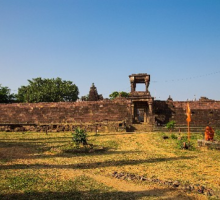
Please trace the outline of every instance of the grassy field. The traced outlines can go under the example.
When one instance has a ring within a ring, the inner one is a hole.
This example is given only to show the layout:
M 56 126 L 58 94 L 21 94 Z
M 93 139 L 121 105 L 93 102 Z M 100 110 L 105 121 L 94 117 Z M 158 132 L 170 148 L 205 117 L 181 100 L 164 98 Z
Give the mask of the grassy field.
M 99 133 L 99 135 L 89 134 L 89 143 L 97 147 L 104 147 L 104 150 L 94 151 L 86 153 L 75 153 L 71 151 L 73 148 L 71 132 L 64 133 L 28 133 L 0 133 L 0 199 L 112 199 L 220 199 L 220 152 L 216 150 L 212 150 L 204 148 L 198 148 L 196 144 L 197 139 L 202 139 L 202 134 L 193 134 L 191 141 L 194 147 L 192 150 L 181 150 L 177 144 L 179 140 L 169 133 Z M 206 189 L 204 194 L 200 194 L 198 191 L 202 186 Z M 179 183 L 179 187 L 173 187 L 175 182 Z M 168 139 L 163 139 L 164 134 L 170 137 Z M 186 137 L 186 132 L 181 134 Z

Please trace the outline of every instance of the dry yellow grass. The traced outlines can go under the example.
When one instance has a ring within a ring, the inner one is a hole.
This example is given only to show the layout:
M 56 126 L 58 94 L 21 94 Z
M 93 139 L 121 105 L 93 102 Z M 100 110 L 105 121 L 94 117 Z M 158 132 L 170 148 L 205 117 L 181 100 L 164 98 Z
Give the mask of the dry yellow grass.
M 173 189 L 162 184 L 154 183 L 149 181 L 123 180 L 112 177 L 112 172 L 121 172 L 138 175 L 143 175 L 151 179 L 158 179 L 162 181 L 178 181 L 182 184 L 194 185 L 198 184 L 213 189 L 215 195 L 219 195 L 220 185 L 220 166 L 219 151 L 214 150 L 200 149 L 197 148 L 192 151 L 176 149 L 176 140 L 170 139 L 164 140 L 161 133 L 100 133 L 98 137 L 93 134 L 89 134 L 89 143 L 106 147 L 107 151 L 102 152 L 84 153 L 77 154 L 71 153 L 66 153 L 66 150 L 72 148 L 71 143 L 71 133 L 50 133 L 47 135 L 43 133 L 0 133 L 0 187 L 2 199 L 12 199 L 16 196 L 19 199 L 31 198 L 32 199 L 56 199 L 60 198 L 67 199 L 171 199 L 200 199 L 217 198 L 216 196 L 208 197 L 195 191 L 191 192 L 180 189 Z

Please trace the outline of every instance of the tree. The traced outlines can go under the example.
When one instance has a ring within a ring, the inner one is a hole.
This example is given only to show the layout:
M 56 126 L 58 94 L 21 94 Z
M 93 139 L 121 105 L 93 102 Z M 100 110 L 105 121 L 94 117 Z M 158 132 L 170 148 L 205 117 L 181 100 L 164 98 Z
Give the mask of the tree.
M 114 92 L 109 95 L 110 99 L 114 99 L 119 96 L 127 98 L 129 95 L 129 93 L 123 91 L 121 92 L 114 91 Z
M 81 101 L 88 101 L 89 97 L 89 94 L 88 94 L 84 96 L 81 96 Z
M 10 103 L 14 101 L 15 95 L 10 93 L 10 89 L 7 87 L 2 87 L 0 83 L 0 103 Z
M 40 77 L 29 80 L 28 79 L 29 85 L 27 86 L 22 86 L 18 89 L 17 100 L 20 102 L 55 102 L 72 101 L 76 101 L 78 98 L 79 93 L 78 88 L 75 84 L 72 83 L 72 81 L 67 81 L 60 79 L 62 78 L 50 79 L 43 79 Z

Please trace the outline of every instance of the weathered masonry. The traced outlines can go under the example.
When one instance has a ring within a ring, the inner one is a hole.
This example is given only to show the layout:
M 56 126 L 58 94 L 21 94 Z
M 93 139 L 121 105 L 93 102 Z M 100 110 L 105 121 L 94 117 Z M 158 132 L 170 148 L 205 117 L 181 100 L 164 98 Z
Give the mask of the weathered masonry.
M 33 103 L 11 104 L 0 104 L 0 131 L 23 131 L 27 130 L 32 131 L 71 131 L 77 127 L 81 127 L 85 128 L 89 131 L 96 131 L 96 129 L 106 132 L 111 131 L 117 131 L 125 129 L 125 122 L 129 123 L 130 115 L 130 106 L 129 102 L 125 99 L 119 99 L 121 100 L 109 101 L 111 100 L 99 101 L 69 102 L 49 103 Z
M 90 89 L 89 101 L 73 102 L 45 103 L 24 103 L 0 104 L 0 131 L 66 131 L 70 131 L 78 127 L 84 128 L 88 131 L 112 132 L 119 131 L 150 131 L 157 130 L 171 120 L 176 121 L 176 128 L 183 130 L 186 128 L 186 101 L 173 101 L 170 97 L 165 101 L 159 101 L 154 99 L 149 92 L 150 75 L 145 73 L 143 74 L 133 74 L 129 76 L 131 87 L 131 91 L 128 98 L 119 97 L 114 100 L 103 100 L 102 96 L 98 94 L 96 87 L 95 88 L 94 83 Z M 204 129 L 209 121 L 215 129 L 220 129 L 220 101 L 216 101 L 205 98 L 202 98 L 197 101 L 188 101 L 192 112 L 191 130 L 199 131 Z M 145 84 L 145 91 L 136 91 L 136 84 Z
M 132 124 L 139 124 L 139 127 L 140 128 L 137 128 L 137 125 L 130 125 L 136 129 L 140 129 L 147 131 L 148 130 L 153 130 L 154 121 L 153 106 L 154 99 L 153 96 L 152 98 L 148 89 L 150 82 L 150 75 L 146 74 L 133 74 L 129 76 L 131 87 L 131 91 L 129 97 L 131 105 L 131 115 L 132 119 L 131 120 Z M 136 91 L 136 84 L 145 84 L 145 91 Z M 142 125 L 141 127 L 140 125 L 141 123 Z

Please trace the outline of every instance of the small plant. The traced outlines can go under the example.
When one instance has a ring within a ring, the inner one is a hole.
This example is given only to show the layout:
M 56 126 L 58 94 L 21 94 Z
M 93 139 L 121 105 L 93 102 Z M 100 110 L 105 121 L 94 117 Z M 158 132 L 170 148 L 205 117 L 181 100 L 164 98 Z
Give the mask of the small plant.
M 162 133 L 162 138 L 165 139 L 169 139 L 169 138 L 163 131 Z
M 195 148 L 193 144 L 194 143 L 189 142 L 187 137 L 182 137 L 180 138 L 182 139 L 178 140 L 177 145 L 178 148 L 180 149 L 195 150 Z
M 178 138 L 173 132 L 171 135 L 171 138 L 176 140 Z
M 167 127 L 170 132 L 174 129 L 175 125 L 175 121 L 173 120 L 171 121 L 169 121 L 166 125 L 166 129 Z
M 83 146 L 84 146 L 88 144 L 87 141 L 87 137 L 86 130 L 78 128 L 76 128 L 74 133 L 72 133 L 73 138 L 72 139 L 74 143 L 78 148 L 81 143 Z
M 220 140 L 220 130 L 216 130 L 215 132 L 214 139 L 216 140 Z

